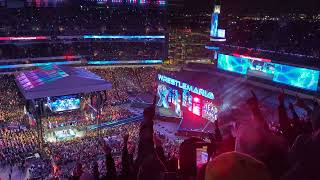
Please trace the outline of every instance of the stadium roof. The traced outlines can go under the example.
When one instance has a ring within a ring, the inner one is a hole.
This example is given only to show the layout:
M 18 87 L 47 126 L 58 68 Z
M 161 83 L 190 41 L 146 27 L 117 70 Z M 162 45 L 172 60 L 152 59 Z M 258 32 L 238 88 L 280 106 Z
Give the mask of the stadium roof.
M 74 94 L 95 92 L 110 89 L 112 85 L 111 84 L 95 74 L 83 68 L 78 68 L 63 66 L 50 65 L 41 67 L 34 70 L 21 72 L 16 76 L 16 83 L 18 86 L 24 97 L 28 100 L 41 98 L 58 96 Z

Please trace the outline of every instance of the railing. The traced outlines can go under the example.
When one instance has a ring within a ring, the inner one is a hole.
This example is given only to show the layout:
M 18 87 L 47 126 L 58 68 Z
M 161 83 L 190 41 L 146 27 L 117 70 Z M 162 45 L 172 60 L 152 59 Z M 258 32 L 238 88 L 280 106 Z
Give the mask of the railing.
M 138 115 L 140 116 L 136 116 L 124 119 L 112 121 L 107 122 L 103 123 L 102 123 L 99 125 L 95 124 L 95 125 L 88 126 L 87 129 L 90 130 L 95 130 L 99 128 L 115 127 L 116 126 L 124 125 L 126 124 L 135 122 L 140 121 L 143 119 L 143 115 Z

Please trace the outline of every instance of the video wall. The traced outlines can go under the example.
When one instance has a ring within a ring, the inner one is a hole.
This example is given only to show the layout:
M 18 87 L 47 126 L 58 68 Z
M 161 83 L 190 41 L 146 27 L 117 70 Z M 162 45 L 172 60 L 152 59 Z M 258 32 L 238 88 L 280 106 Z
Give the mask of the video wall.
M 159 99 L 157 103 L 157 107 L 166 109 L 165 113 L 173 114 L 177 117 L 182 117 L 185 119 L 189 117 L 194 118 L 196 117 L 205 119 L 213 122 L 217 120 L 218 112 L 218 106 L 215 104 L 213 99 L 207 98 L 212 96 L 207 96 L 212 92 L 208 92 L 205 97 L 200 93 L 195 93 L 198 91 L 192 91 L 191 92 L 192 88 L 180 88 L 183 87 L 191 87 L 190 86 L 177 85 L 180 84 L 184 84 L 177 80 L 167 77 L 163 79 L 163 75 L 159 80 L 167 80 L 171 82 L 175 81 L 174 84 L 179 86 L 175 86 L 170 84 L 159 82 L 157 92 Z M 163 115 L 161 112 L 161 110 L 159 115 Z
M 179 91 L 168 86 L 164 84 L 158 84 L 158 89 L 157 91 L 159 99 L 157 105 L 159 107 L 165 108 L 167 112 L 163 113 L 163 111 L 160 111 L 160 115 L 177 117 L 181 117 L 182 113 L 181 112 L 181 93 L 179 93 Z
M 266 59 L 250 57 L 241 57 L 222 54 L 218 54 L 218 63 L 217 67 L 220 69 L 244 75 L 253 76 L 260 78 L 267 79 L 274 82 L 287 85 L 294 87 L 303 89 L 311 91 L 318 91 L 319 74 L 320 74 L 318 70 L 316 70 L 293 66 L 274 63 Z
M 218 33 L 218 29 L 219 15 L 218 13 L 213 13 L 211 19 L 211 25 L 210 36 L 215 37 L 217 37 Z
M 47 98 L 47 102 L 48 106 L 52 112 L 57 112 L 68 111 L 78 109 L 80 108 L 80 101 L 81 103 L 80 97 L 79 97 L 76 95 L 67 95 L 67 96 L 49 97 Z

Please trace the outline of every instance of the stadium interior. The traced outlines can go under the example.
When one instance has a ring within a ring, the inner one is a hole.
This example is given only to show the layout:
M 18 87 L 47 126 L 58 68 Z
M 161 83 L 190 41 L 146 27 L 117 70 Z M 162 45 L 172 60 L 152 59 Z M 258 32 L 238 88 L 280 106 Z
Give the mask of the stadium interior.
M 210 4 L 210 12 L 193 13 L 168 10 L 176 7 L 165 0 L 0 0 L 0 180 L 94 179 L 129 180 L 313 180 L 320 179 L 317 169 L 320 158 L 320 88 L 319 21 L 314 22 L 304 16 L 300 19 L 256 15 L 257 17 L 224 14 L 223 3 L 217 0 Z

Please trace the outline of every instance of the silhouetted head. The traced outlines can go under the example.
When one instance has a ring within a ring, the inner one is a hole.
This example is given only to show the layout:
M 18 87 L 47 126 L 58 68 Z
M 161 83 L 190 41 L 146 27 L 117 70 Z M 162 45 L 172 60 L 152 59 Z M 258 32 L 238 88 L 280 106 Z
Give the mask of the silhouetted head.
M 145 157 L 141 165 L 140 165 L 137 179 L 140 180 L 164 180 L 164 176 L 165 168 L 163 164 L 156 155 L 150 155 L 146 157 Z
M 311 120 L 312 126 L 314 131 L 316 131 L 320 129 L 320 107 L 318 103 L 316 103 L 314 107 L 314 110 L 311 116 Z

